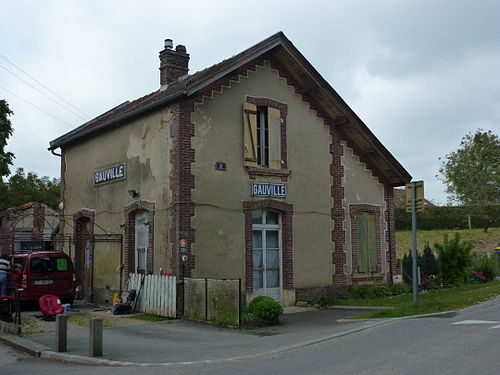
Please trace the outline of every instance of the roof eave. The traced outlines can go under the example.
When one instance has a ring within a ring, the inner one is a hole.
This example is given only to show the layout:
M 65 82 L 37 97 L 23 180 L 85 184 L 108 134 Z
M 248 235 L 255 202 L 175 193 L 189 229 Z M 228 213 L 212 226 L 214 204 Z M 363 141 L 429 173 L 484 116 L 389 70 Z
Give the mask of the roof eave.
M 105 122 L 97 126 L 88 129 L 76 134 L 72 134 L 80 127 L 50 142 L 48 150 L 51 151 L 64 146 L 88 136 L 101 131 L 121 122 L 129 120 L 146 112 L 154 109 L 157 107 L 164 105 L 181 97 L 187 94 L 184 89 L 167 96 L 157 101 L 141 107 Z

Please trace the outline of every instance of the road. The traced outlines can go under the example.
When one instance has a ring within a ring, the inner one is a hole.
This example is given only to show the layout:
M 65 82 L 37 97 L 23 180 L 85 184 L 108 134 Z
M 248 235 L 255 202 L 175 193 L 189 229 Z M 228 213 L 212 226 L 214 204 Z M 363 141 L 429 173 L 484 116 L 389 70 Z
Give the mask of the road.
M 0 371 L 1 375 L 44 374 L 62 373 L 68 371 L 72 374 L 138 374 L 184 374 L 284 374 L 288 375 L 321 374 L 382 374 L 386 375 L 399 374 L 417 375 L 426 374 L 476 374 L 487 375 L 500 373 L 500 304 L 471 310 L 450 318 L 426 318 L 395 320 L 368 330 L 277 354 L 260 356 L 258 358 L 202 364 L 144 368 L 130 367 L 125 368 L 85 366 L 75 365 L 32 358 L 0 345 Z

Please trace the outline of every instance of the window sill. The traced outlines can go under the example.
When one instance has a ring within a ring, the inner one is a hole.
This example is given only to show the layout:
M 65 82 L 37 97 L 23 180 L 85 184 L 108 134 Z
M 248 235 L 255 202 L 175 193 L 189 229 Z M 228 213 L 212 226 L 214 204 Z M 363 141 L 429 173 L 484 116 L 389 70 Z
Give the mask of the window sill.
M 274 169 L 258 167 L 246 167 L 247 171 L 249 175 L 250 179 L 256 179 L 258 175 L 259 176 L 273 177 L 277 177 L 281 178 L 282 181 L 288 181 L 288 178 L 290 174 L 290 170 L 286 169 Z

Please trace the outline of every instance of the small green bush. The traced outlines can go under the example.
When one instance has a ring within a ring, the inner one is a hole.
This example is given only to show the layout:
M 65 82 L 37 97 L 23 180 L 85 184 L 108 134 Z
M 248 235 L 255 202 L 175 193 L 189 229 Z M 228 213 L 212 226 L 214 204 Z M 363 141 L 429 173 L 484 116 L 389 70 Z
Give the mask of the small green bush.
M 276 301 L 270 297 L 264 296 L 258 296 L 249 303 L 248 310 L 254 317 L 270 325 L 279 323 L 279 317 L 283 312 L 283 307 Z
M 265 296 L 257 296 L 250 302 L 247 309 L 249 313 L 253 314 L 254 312 L 255 306 L 259 303 L 266 301 L 274 301 L 271 297 Z
M 438 262 L 441 272 L 443 281 L 445 285 L 458 285 L 468 280 L 468 270 L 471 264 L 472 258 L 471 252 L 474 246 L 470 241 L 460 241 L 460 234 L 456 232 L 453 239 L 449 240 L 447 235 L 444 235 L 443 243 L 436 243 L 435 246 L 439 253 Z
M 395 296 L 407 293 L 407 289 L 402 285 L 398 284 L 391 286 L 390 288 L 392 295 Z

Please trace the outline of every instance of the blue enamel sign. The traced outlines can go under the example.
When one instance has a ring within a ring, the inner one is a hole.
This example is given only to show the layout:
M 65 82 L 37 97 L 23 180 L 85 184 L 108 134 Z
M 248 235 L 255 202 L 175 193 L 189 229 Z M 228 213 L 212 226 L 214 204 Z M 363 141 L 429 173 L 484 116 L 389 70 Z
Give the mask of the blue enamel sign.
M 286 198 L 286 188 L 285 184 L 262 183 L 256 182 L 252 182 L 251 191 L 251 195 L 255 197 L 265 197 L 282 198 Z

